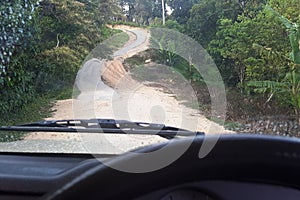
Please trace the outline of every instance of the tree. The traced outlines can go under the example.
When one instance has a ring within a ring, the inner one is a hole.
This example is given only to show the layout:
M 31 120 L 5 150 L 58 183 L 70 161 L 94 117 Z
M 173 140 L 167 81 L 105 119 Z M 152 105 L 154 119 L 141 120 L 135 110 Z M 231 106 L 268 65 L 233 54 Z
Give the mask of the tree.
M 177 22 L 181 24 L 185 24 L 188 20 L 190 17 L 190 10 L 193 6 L 195 4 L 196 0 L 168 0 L 166 1 L 168 5 L 169 6 L 170 6 L 173 11 L 172 14 L 172 18 L 177 21 Z
M 252 81 L 248 83 L 248 86 L 256 88 L 255 91 L 261 93 L 269 93 L 270 95 L 268 101 L 275 95 L 279 96 L 279 98 L 285 99 L 285 103 L 293 106 L 295 113 L 298 118 L 298 122 L 300 123 L 300 63 L 300 32 L 299 25 L 296 23 L 291 21 L 287 18 L 281 15 L 270 7 L 268 5 L 267 11 L 277 17 L 285 26 L 288 32 L 289 37 L 290 41 L 290 46 L 292 51 L 290 55 L 290 60 L 292 63 L 288 71 L 283 79 L 276 81 Z
M 281 15 L 270 7 L 267 7 L 270 12 L 274 13 L 286 27 L 287 31 L 288 31 L 290 43 L 292 50 L 291 55 L 290 53 L 291 60 L 295 63 L 299 65 L 300 63 L 300 27 L 297 23 L 293 22 L 292 22 L 287 18 Z
M 36 41 L 38 56 L 29 67 L 34 74 L 38 92 L 44 92 L 49 90 L 60 89 L 67 85 L 73 84 L 76 73 L 86 55 L 101 41 L 110 35 L 105 23 L 110 19 L 118 16 L 117 6 L 114 2 L 109 0 L 96 1 L 91 1 L 83 0 L 79 1 L 59 0 L 44 0 L 41 4 L 35 21 L 35 25 L 39 30 L 36 35 L 37 40 Z
M 297 0 L 269 0 L 269 6 L 275 11 L 284 17 L 288 20 L 298 24 L 300 23 L 299 10 L 299 1 Z
M 264 80 L 268 79 L 276 81 L 284 77 L 286 70 L 286 58 L 283 56 L 279 56 L 266 50 L 270 49 L 273 52 L 280 52 L 281 55 L 287 55 L 289 46 L 285 37 L 286 33 L 285 28 L 280 22 L 279 19 L 269 14 L 265 9 L 258 12 L 255 16 L 251 15 L 239 15 L 236 21 L 225 19 L 220 20 L 220 25 L 219 30 L 217 33 L 217 38 L 210 43 L 210 51 L 220 55 L 224 59 L 229 60 L 229 63 L 233 63 L 234 72 L 238 77 L 240 87 L 243 88 L 246 81 L 255 80 Z M 264 53 L 260 53 L 258 46 L 262 48 Z
M 91 9 L 96 21 L 98 21 L 98 23 L 102 25 L 108 22 L 109 21 L 114 21 L 120 18 L 121 20 L 122 18 L 122 9 L 120 5 L 118 0 L 100 0 L 102 1 L 96 0 L 89 1 L 85 0 L 81 0 L 87 5 L 89 5 L 90 4 L 92 7 L 92 9 Z M 90 2 L 95 2 L 91 5 L 92 4 Z
M 77 72 L 82 62 L 87 55 L 98 43 L 111 36 L 112 32 L 106 26 L 106 21 L 118 15 L 115 9 L 119 7 L 110 0 L 44 0 L 38 5 L 35 0 L 14 0 L 12 1 L 4 0 L 0 8 L 0 26 L 4 31 L 0 38 L 1 47 L 0 52 L 1 69 L 0 72 L 0 113 L 7 113 L 12 110 L 20 109 L 23 105 L 32 101 L 38 96 L 44 95 L 49 92 L 58 92 L 73 84 Z M 98 10 L 103 7 L 106 10 Z
M 120 4 L 123 8 L 127 8 L 124 11 L 130 21 L 134 21 L 134 20 L 140 24 L 147 25 L 151 24 L 150 23 L 151 18 L 152 20 L 158 17 L 161 18 L 162 16 L 162 1 L 160 0 L 121 0 Z
M 134 5 L 134 1 L 136 0 L 120 0 L 120 6 L 122 7 L 123 11 L 123 12 L 126 16 L 129 21 L 132 22 L 134 19 L 135 10 Z
M 241 12 L 241 10 L 236 0 L 223 1 L 215 0 L 201 0 L 191 8 L 190 13 L 190 17 L 187 23 L 186 32 L 187 34 L 198 41 L 202 46 L 206 48 L 211 40 L 213 40 L 215 36 L 218 29 L 218 21 L 223 18 L 228 19 L 235 21 L 237 17 Z
M 32 1 L 28 0 L 20 1 L 22 0 L 9 1 L 5 1 L 1 2 L 0 11 L 0 27 L 2 33 L 0 37 L 0 43 L 1 47 L 0 52 L 0 86 L 6 83 L 4 81 L 10 81 L 11 77 L 7 77 L 7 72 L 9 64 L 17 46 L 23 45 L 27 42 L 25 41 L 32 36 L 32 31 L 30 27 L 31 22 L 33 17 L 35 8 L 39 3 L 39 1 Z
M 13 109 L 15 110 L 22 105 L 32 99 L 33 87 L 27 84 L 32 83 L 32 74 L 27 70 L 25 66 L 19 64 L 22 62 L 28 62 L 26 55 L 22 53 L 27 49 L 31 49 L 30 42 L 33 38 L 32 35 L 36 32 L 32 25 L 35 11 L 39 3 L 38 1 L 32 0 L 18 0 L 10 1 L 6 0 L 1 2 L 0 11 L 0 26 L 1 30 L 0 43 L 1 44 L 0 53 L 0 114 L 6 114 Z

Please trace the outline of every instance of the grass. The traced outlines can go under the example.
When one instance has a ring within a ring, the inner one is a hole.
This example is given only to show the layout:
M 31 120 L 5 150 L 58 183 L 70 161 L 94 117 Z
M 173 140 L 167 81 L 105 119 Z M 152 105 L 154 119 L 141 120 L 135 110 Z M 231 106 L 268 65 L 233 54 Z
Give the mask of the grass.
M 134 56 L 126 59 L 126 63 L 133 67 L 137 67 L 143 65 L 145 62 L 144 58 L 136 56 Z
M 129 38 L 128 34 L 127 34 L 123 32 L 117 34 L 105 41 L 105 43 L 108 43 L 108 45 L 111 49 L 115 50 L 120 48 L 123 47 L 130 38 Z
M 191 102 L 185 101 L 183 100 L 182 104 L 192 109 L 198 110 L 202 107 L 199 105 L 199 102 Z
M 55 100 L 63 100 L 77 98 L 77 97 L 80 93 L 80 91 L 72 86 L 68 86 L 70 87 L 67 87 L 63 90 L 57 94 L 55 96 Z
M 136 24 L 138 23 L 131 22 L 117 21 L 118 22 L 114 22 L 108 23 L 113 26 L 121 25 L 125 25 L 133 27 L 147 27 L 147 26 Z
M 132 74 L 134 78 L 140 81 L 145 81 L 156 80 L 160 77 L 157 74 L 153 73 L 149 73 L 149 69 L 148 71 L 147 68 L 142 64 L 138 66 L 133 70 L 134 73 Z
M 130 39 L 127 33 L 122 32 L 114 35 L 113 36 L 97 45 L 86 58 L 84 62 L 85 62 L 93 58 L 104 59 L 111 59 L 112 57 L 111 55 L 117 50 L 124 46 L 129 40 Z
M 9 113 L 6 115 L 0 117 L 0 126 L 10 126 L 23 124 L 33 122 L 41 121 L 46 118 L 51 117 L 53 111 L 51 109 L 53 106 L 55 101 L 60 100 L 71 99 L 79 95 L 79 91 L 75 90 L 71 87 L 67 87 L 61 91 L 56 93 L 45 95 L 38 97 L 32 102 L 29 103 L 18 109 L 13 113 Z M 4 131 L 0 131 L 0 142 L 11 142 L 15 141 L 22 140 L 26 132 Z
M 55 101 L 60 100 L 71 99 L 77 95 L 79 95 L 79 91 L 75 90 L 73 92 L 73 87 L 70 86 L 65 88 L 61 91 L 54 93 L 37 97 L 35 100 L 25 105 L 21 108 L 17 109 L 14 113 L 9 113 L 4 116 L 0 116 L 0 126 L 10 126 L 23 124 L 33 122 L 41 121 L 46 118 L 51 117 L 53 111 L 52 110 Z M 4 131 L 0 131 L 0 142 L 11 142 L 15 141 L 22 140 L 26 132 Z
M 51 116 L 51 108 L 53 105 L 53 99 L 48 97 L 49 96 L 44 96 L 42 97 L 38 97 L 32 102 L 28 104 L 23 106 L 23 108 L 18 109 L 13 113 L 7 113 L 7 115 L 3 116 L 0 117 L 0 126 L 6 126 L 13 125 L 22 124 L 30 122 L 40 121 L 46 118 Z M 10 131 L 8 132 L 0 131 L 0 142 L 12 142 L 14 141 L 21 140 L 26 133 L 24 132 L 14 132 Z
M 225 129 L 235 131 L 241 131 L 244 127 L 243 125 L 237 122 L 225 121 L 225 122 L 221 119 L 220 119 L 213 117 L 208 118 L 212 121 L 225 127 Z

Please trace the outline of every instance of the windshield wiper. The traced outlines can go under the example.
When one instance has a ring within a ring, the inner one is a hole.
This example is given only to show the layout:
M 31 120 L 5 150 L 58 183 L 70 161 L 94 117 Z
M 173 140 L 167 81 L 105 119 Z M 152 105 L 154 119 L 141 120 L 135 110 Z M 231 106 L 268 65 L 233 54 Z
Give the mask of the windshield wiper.
M 75 120 L 60 120 L 44 121 L 14 126 L 4 126 L 0 127 L 0 131 L 14 131 L 37 132 L 68 132 L 91 133 L 114 134 L 130 134 L 153 135 L 157 135 L 167 139 L 171 139 L 177 136 L 187 136 L 204 135 L 204 132 L 195 132 L 187 130 L 169 126 L 165 126 L 164 124 L 146 123 L 142 122 L 132 122 L 124 120 L 100 119 L 77 119 Z

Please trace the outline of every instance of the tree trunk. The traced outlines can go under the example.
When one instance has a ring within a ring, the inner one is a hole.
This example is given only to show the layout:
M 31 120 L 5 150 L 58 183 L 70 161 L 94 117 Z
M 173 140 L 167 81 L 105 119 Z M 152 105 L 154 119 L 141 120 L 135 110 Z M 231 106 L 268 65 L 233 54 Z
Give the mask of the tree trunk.
M 296 108 L 294 109 L 296 117 L 298 124 L 299 126 L 300 124 L 300 109 L 298 108 Z

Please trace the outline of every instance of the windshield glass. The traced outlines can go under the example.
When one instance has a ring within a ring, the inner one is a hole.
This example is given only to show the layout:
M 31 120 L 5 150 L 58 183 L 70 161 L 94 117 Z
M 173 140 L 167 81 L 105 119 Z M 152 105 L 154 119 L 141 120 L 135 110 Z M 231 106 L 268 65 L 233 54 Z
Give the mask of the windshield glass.
M 58 124 L 53 124 L 47 131 L 37 126 L 37 130 L 4 130 L 0 132 L 0 151 L 19 152 L 89 153 L 110 154 L 118 154 L 147 145 L 168 141 L 168 137 L 161 137 L 160 132 L 165 127 L 170 126 L 192 131 L 194 135 L 201 131 L 204 135 L 249 133 L 298 137 L 299 133 L 300 95 L 300 11 L 299 2 L 295 0 L 231 0 L 227 1 L 213 0 L 16 0 L 3 2 L 0 8 L 0 44 L 0 126 L 11 126 L 47 120 L 73 120 L 104 119 L 125 120 L 132 122 L 156 123 L 155 134 L 150 134 L 154 126 L 149 127 L 143 132 L 140 127 L 135 129 L 138 134 L 133 133 L 128 122 L 122 134 L 116 133 L 121 125 L 117 124 L 109 134 L 103 134 L 104 130 L 103 124 L 92 122 L 94 131 L 81 131 L 92 127 L 80 124 L 72 127 L 75 131 L 56 132 L 53 128 Z

